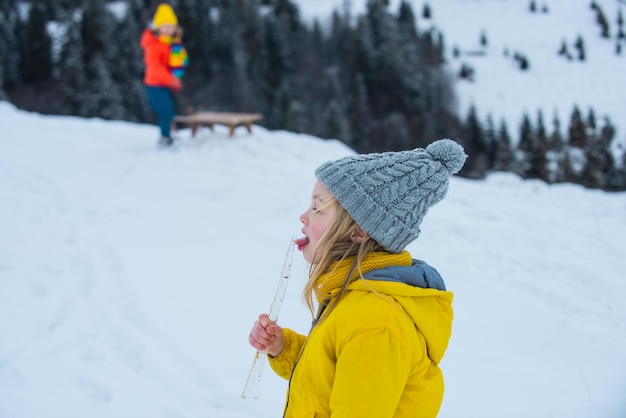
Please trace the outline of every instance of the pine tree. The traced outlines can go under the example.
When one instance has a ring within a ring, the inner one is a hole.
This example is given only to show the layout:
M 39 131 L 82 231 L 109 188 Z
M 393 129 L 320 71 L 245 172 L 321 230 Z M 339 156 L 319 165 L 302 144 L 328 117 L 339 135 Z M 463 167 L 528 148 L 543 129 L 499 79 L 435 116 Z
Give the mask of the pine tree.
M 137 16 L 140 16 L 141 8 L 140 0 L 129 0 L 127 12 L 123 19 L 118 26 L 120 28 L 115 32 L 116 38 L 115 42 L 122 47 L 123 45 L 124 55 L 123 59 L 118 59 L 116 68 L 115 66 L 112 73 L 113 78 L 119 85 L 120 92 L 123 92 L 122 103 L 125 113 L 124 119 L 132 121 L 139 121 L 146 122 L 150 120 L 151 116 L 151 111 L 147 101 L 142 80 L 143 72 L 143 53 L 139 45 L 140 29 L 137 24 Z
M 441 110 L 442 104 L 438 101 L 446 95 L 437 91 L 440 81 L 433 75 L 430 79 L 431 83 L 427 84 L 421 81 L 429 77 L 425 74 L 429 67 L 426 57 L 420 54 L 420 40 L 417 30 L 415 17 L 412 8 L 408 2 L 401 1 L 395 21 L 390 22 L 393 26 L 397 26 L 397 36 L 390 37 L 385 41 L 383 53 L 388 56 L 394 50 L 393 58 L 394 68 L 388 68 L 390 72 L 398 74 L 400 81 L 398 86 L 401 100 L 397 107 L 398 111 L 404 114 L 410 135 L 404 148 L 413 148 L 415 138 L 421 146 L 426 142 L 422 138 L 433 138 L 435 130 L 435 113 Z
M 476 178 L 483 178 L 489 167 L 489 161 L 483 128 L 479 120 L 475 106 L 472 105 L 469 109 L 465 122 L 462 135 L 464 147 L 468 155 L 472 155 L 472 160 L 468 161 L 468 176 Z
M 496 150 L 494 169 L 498 171 L 512 171 L 514 158 L 513 155 L 513 151 L 511 139 L 506 121 L 502 118 L 500 125 L 497 138 L 498 138 Z
M 577 50 L 578 50 L 578 57 L 579 61 L 585 61 L 586 59 L 586 53 L 585 44 L 583 38 L 579 35 L 576 40 L 574 45 Z
M 556 183 L 565 181 L 564 165 L 566 149 L 563 136 L 561 132 L 561 123 L 557 113 L 555 112 L 553 120 L 553 124 L 552 133 L 547 138 L 546 151 L 545 155 L 546 161 L 546 176 L 545 180 L 549 183 Z
M 302 30 L 297 6 L 288 0 L 276 0 L 272 5 L 272 11 L 264 17 L 267 27 L 265 32 L 268 40 L 268 74 L 263 78 L 267 81 L 271 96 L 269 101 L 272 105 L 272 110 L 268 119 L 268 127 L 278 128 L 283 126 L 279 121 L 284 121 L 290 105 L 300 94 L 302 88 L 296 75 L 299 46 L 302 41 Z
M 582 184 L 588 187 L 606 189 L 612 181 L 613 161 L 611 153 L 611 146 L 615 133 L 615 129 L 608 118 L 605 118 L 605 123 L 599 135 L 593 130 L 588 128 L 586 147 L 583 149 L 585 157 L 584 166 L 582 170 L 581 178 Z
M 369 20 L 362 16 L 359 16 L 355 32 L 355 40 L 353 60 L 353 68 L 355 73 L 359 73 L 363 75 L 364 81 L 371 98 L 378 94 L 376 90 L 370 90 L 370 86 L 375 87 L 375 80 L 373 74 L 375 70 L 377 58 L 378 59 L 374 42 L 374 38 Z M 376 106 L 373 109 L 373 115 L 377 116 L 379 112 L 379 104 L 372 100 L 371 103 Z
M 435 50 L 439 52 L 437 59 L 435 62 L 438 65 L 444 64 L 446 62 L 445 57 L 445 53 L 444 53 L 446 49 L 445 38 L 444 34 L 441 32 L 439 32 L 437 38 L 437 45 L 435 46 Z
M 571 115 L 570 122 L 568 129 L 568 144 L 573 147 L 584 148 L 586 147 L 587 139 L 587 126 L 583 120 L 581 112 L 578 106 L 574 106 L 573 110 Z
M 486 32 L 483 30 L 480 35 L 480 43 L 481 47 L 486 48 L 488 45 L 488 41 Z
M 324 137 L 338 139 L 346 143 L 350 138 L 350 130 L 343 104 L 336 98 L 331 100 L 325 110 L 323 118 L 324 130 Z
M 617 38 L 618 42 L 623 39 L 626 39 L 626 33 L 624 29 L 624 20 L 623 16 L 621 7 L 618 11 L 617 20 L 617 33 L 618 31 Z
M 498 142 L 498 135 L 492 115 L 488 114 L 485 122 L 484 129 L 484 138 L 487 161 L 488 161 L 487 166 L 489 170 L 493 169 L 496 163 Z
M 404 114 L 397 112 L 392 112 L 384 118 L 382 125 L 384 134 L 384 149 L 386 150 L 397 151 L 411 148 L 412 138 L 409 128 L 407 119 Z
M 419 35 L 418 50 L 420 58 L 424 64 L 427 64 L 433 67 L 436 67 L 442 64 L 446 61 L 444 52 L 445 46 L 445 39 L 443 33 L 434 28 L 430 30 L 424 31 Z
M 422 10 L 422 17 L 425 19 L 430 19 L 432 16 L 432 12 L 429 3 L 425 3 Z
M 43 7 L 44 15 L 51 21 L 56 21 L 60 20 L 59 9 L 59 5 L 57 0 L 35 0 L 33 4 L 39 3 Z
M 46 24 L 50 19 L 46 5 L 45 0 L 37 0 L 32 5 L 29 12 L 25 30 L 23 46 L 21 55 L 26 58 L 22 62 L 22 77 L 25 82 L 32 83 L 39 83 L 49 80 L 52 76 L 52 52 L 51 47 L 52 41 L 46 29 Z
M 473 67 L 466 63 L 462 63 L 459 72 L 459 78 L 464 79 L 465 79 L 471 82 L 474 81 L 474 75 L 475 71 Z
M 81 0 L 50 0 L 55 6 L 55 14 L 56 20 L 65 24 L 69 24 L 71 23 L 73 11 L 81 6 Z
M 293 75 L 297 62 L 297 53 L 301 44 L 302 26 L 299 16 L 299 9 L 291 0 L 275 0 L 272 16 L 274 20 L 276 31 L 276 49 L 275 54 L 280 60 L 277 67 L 283 74 Z
M 586 162 L 584 149 L 586 148 L 587 140 L 586 127 L 579 109 L 576 105 L 572 112 L 568 129 L 568 141 L 567 156 L 564 162 L 566 181 L 579 183 L 581 179 L 583 168 Z
M 259 11 L 257 2 L 251 1 L 247 7 L 241 9 L 242 16 L 241 20 L 246 22 L 245 31 L 241 35 L 245 51 L 247 51 L 247 64 L 245 68 L 245 73 L 250 86 L 246 94 L 242 94 L 242 107 L 247 110 L 252 111 L 257 111 L 268 106 L 272 96 L 271 86 L 269 73 L 271 66 L 269 62 L 269 53 L 265 39 L 267 38 L 266 29 Z
M 0 2 L 0 33 L 0 66 L 2 69 L 2 74 L 0 80 L 0 87 L 9 90 L 20 85 L 21 81 L 20 67 L 21 63 L 20 43 L 17 34 L 22 32 L 22 25 L 15 2 Z
M 516 52 L 513 57 L 515 61 L 517 61 L 519 69 L 523 71 L 525 71 L 529 69 L 530 65 L 527 57 L 524 55 L 518 52 Z
M 267 42 L 268 36 L 267 32 L 268 28 L 258 10 L 250 11 L 250 25 L 245 35 L 245 45 L 249 53 L 248 74 L 250 81 L 256 90 L 257 102 L 254 106 L 261 108 L 268 107 L 272 99 L 272 67 L 270 62 L 271 56 Z
M 354 92 L 350 96 L 352 100 L 349 107 L 349 111 L 352 136 L 350 144 L 354 149 L 360 152 L 366 152 L 366 145 L 371 133 L 371 113 L 369 109 L 369 98 L 363 75 L 360 72 L 354 75 L 352 91 Z
M 7 99 L 7 95 L 4 89 L 4 70 L 2 61 L 0 61 L 0 101 L 8 100 Z
M 246 110 L 239 103 L 246 102 L 247 93 L 245 92 L 250 80 L 240 78 L 242 69 L 234 69 L 233 43 L 239 31 L 244 31 L 249 22 L 243 20 L 238 27 L 231 24 L 238 18 L 233 15 L 241 2 L 217 0 L 210 1 L 198 0 L 179 0 L 176 9 L 178 19 L 184 35 L 183 41 L 189 57 L 189 64 L 186 70 L 182 91 L 177 95 L 179 112 L 185 112 L 190 108 L 212 108 L 218 106 L 240 111 Z M 239 59 L 238 64 L 248 61 Z M 253 1 L 245 1 L 246 6 Z
M 285 79 L 278 88 L 275 94 L 271 109 L 268 116 L 267 126 L 271 129 L 287 129 L 296 132 L 305 132 L 306 128 L 304 125 L 304 121 L 298 118 L 293 118 L 294 114 L 299 115 L 297 111 L 301 105 L 293 94 L 293 89 L 288 79 Z
M 348 65 L 349 57 L 341 56 L 338 49 L 344 47 L 345 39 L 340 40 L 340 45 L 330 46 L 317 20 L 315 20 L 312 30 L 302 29 L 303 45 L 298 62 L 297 78 L 301 80 L 316 80 L 314 89 L 303 87 L 299 93 L 300 100 L 305 103 L 309 114 L 307 118 L 308 132 L 323 137 L 328 137 L 329 133 L 327 128 L 328 106 L 331 101 L 337 101 L 341 103 L 343 123 L 350 124 L 349 117 L 346 112 L 351 102 L 351 88 L 347 74 L 344 70 Z M 331 30 L 338 30 L 337 36 L 351 36 L 343 28 L 336 26 Z M 341 18 L 336 12 L 334 25 L 341 25 Z M 344 134 L 334 134 L 336 136 L 343 135 L 347 144 L 352 140 Z M 350 54 L 348 49 L 345 54 Z
M 351 60 L 354 48 L 355 38 L 355 32 L 351 26 L 352 17 L 350 11 L 350 4 L 349 0 L 344 0 L 344 3 L 342 12 L 336 11 L 332 12 L 330 34 L 326 43 L 326 47 L 328 50 L 328 61 L 340 65 L 343 69 L 352 65 Z
M 524 178 L 534 178 L 538 176 L 535 171 L 534 158 L 534 145 L 536 138 L 533 125 L 528 114 L 524 113 L 520 129 L 519 141 L 517 147 L 518 151 L 516 157 L 515 172 Z
M 617 151 L 620 153 L 614 160 L 612 167 L 613 167 L 609 175 L 607 183 L 607 189 L 614 191 L 626 191 L 626 149 L 620 144 Z
M 85 116 L 81 108 L 87 88 L 87 81 L 82 40 L 80 33 L 80 23 L 76 22 L 70 22 L 66 34 L 66 38 L 62 50 L 60 64 L 61 108 L 59 112 L 72 115 Z
M 307 111 L 304 105 L 299 100 L 293 99 L 295 100 L 290 101 L 285 115 L 284 129 L 289 131 L 298 133 L 301 132 L 308 132 L 308 120 Z
M 192 43 L 192 48 L 188 51 L 190 56 L 189 75 L 190 77 L 196 74 L 205 75 L 209 80 L 213 78 L 219 67 L 214 60 L 215 38 L 217 34 L 217 18 L 213 17 L 215 8 L 205 2 L 201 1 L 197 4 L 196 11 L 196 20 L 195 35 L 198 43 L 195 47 Z M 186 35 L 184 39 L 190 39 L 192 35 Z
M 569 51 L 567 43 L 563 38 L 561 45 L 560 49 L 559 47 L 558 55 L 563 56 L 569 60 L 571 61 L 572 59 L 571 53 Z
M 85 92 L 83 103 L 81 105 L 82 112 L 88 117 L 100 117 L 105 119 L 118 120 L 124 120 L 128 117 L 124 105 L 119 83 L 114 80 L 105 59 L 101 53 L 95 53 L 91 58 L 86 67 L 87 73 L 90 77 Z
M 122 77 L 127 76 L 120 73 L 118 61 L 121 55 L 118 43 L 115 41 L 116 37 L 117 22 L 113 16 L 106 7 L 104 0 L 87 0 L 83 8 L 81 24 L 81 34 L 83 46 L 86 83 L 83 93 L 84 98 L 80 114 L 91 117 L 102 117 L 108 119 L 125 119 L 128 115 L 124 107 L 121 87 Z
M 235 77 L 240 76 L 235 68 L 234 51 L 242 47 L 241 44 L 235 45 L 236 42 L 240 42 L 237 36 L 236 15 L 233 2 L 220 1 L 215 9 L 214 18 L 209 19 L 212 32 L 211 38 L 205 40 L 210 51 L 208 56 L 202 57 L 197 56 L 201 50 L 196 40 L 188 51 L 190 58 L 190 64 L 186 82 L 194 85 L 194 96 L 198 95 L 212 97 L 212 101 L 230 108 L 235 108 L 235 99 L 232 94 L 235 90 Z M 201 29 L 195 26 L 197 22 L 197 17 L 191 17 L 186 21 L 193 33 Z M 204 76 L 195 81 L 195 74 L 198 70 Z M 185 40 L 194 35 L 185 35 Z M 245 59 L 238 62 L 245 65 Z M 209 81 L 209 85 L 204 84 Z
M 403 97 L 404 81 L 401 65 L 401 48 L 398 42 L 398 34 L 392 17 L 387 9 L 388 2 L 384 0 L 368 0 L 367 5 L 366 19 L 371 31 L 372 44 L 370 53 L 371 57 L 369 65 L 369 71 L 362 71 L 366 77 L 368 89 L 379 105 L 376 111 L 378 117 L 383 117 L 383 113 L 399 110 L 401 101 Z
M 591 109 L 590 107 L 587 117 L 587 121 L 586 123 L 589 135 L 590 134 L 595 134 L 597 127 L 595 112 L 592 107 Z
M 418 41 L 418 37 L 417 26 L 415 16 L 413 10 L 411 6 L 406 0 L 401 1 L 399 6 L 398 13 L 396 21 L 397 21 L 398 29 L 402 34 L 403 39 L 410 42 L 415 43 Z
M 550 178 L 547 155 L 548 153 L 548 135 L 545 126 L 543 112 L 539 109 L 537 116 L 536 130 L 533 143 L 532 142 L 531 172 L 544 181 L 549 182 Z
M 206 33 L 205 28 L 210 32 L 213 24 L 210 18 L 210 2 L 194 0 L 179 0 L 176 6 L 176 13 L 179 21 L 179 25 L 183 31 L 184 39 L 183 37 L 184 44 L 190 58 L 190 68 L 188 68 L 187 73 L 195 71 L 192 67 L 204 72 L 208 70 L 208 61 L 199 58 L 205 56 L 210 56 L 209 46 L 212 41 L 211 37 Z
M 600 6 L 596 4 L 596 20 L 599 25 L 600 25 L 601 31 L 601 36 L 604 38 L 610 38 L 610 26 L 608 20 L 605 15 L 603 10 Z

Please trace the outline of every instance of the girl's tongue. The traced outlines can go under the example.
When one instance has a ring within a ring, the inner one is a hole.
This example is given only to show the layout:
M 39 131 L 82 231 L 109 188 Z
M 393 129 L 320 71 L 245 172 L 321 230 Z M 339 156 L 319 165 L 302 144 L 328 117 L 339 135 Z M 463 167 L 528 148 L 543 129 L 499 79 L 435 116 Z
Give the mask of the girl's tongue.
M 307 238 L 306 236 L 298 239 L 295 239 L 294 242 L 297 246 L 299 251 L 302 251 L 303 247 L 307 245 L 309 242 L 308 236 Z

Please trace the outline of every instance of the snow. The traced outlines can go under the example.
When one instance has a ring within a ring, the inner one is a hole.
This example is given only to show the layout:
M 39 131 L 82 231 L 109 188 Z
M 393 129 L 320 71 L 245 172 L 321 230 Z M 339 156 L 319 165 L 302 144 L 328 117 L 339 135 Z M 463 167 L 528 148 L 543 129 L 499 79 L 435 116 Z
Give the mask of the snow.
M 242 127 L 229 139 L 225 126 L 202 130 L 192 139 L 188 130 L 179 131 L 180 145 L 176 150 L 157 150 L 155 126 L 68 117 L 43 116 L 18 110 L 0 101 L 0 191 L 0 417 L 20 418 L 125 417 L 278 417 L 287 385 L 266 366 L 258 401 L 240 398 L 255 352 L 247 343 L 248 331 L 259 313 L 269 310 L 291 236 L 300 234 L 299 214 L 307 208 L 317 165 L 353 152 L 340 143 L 256 126 L 250 135 Z M 623 417 L 626 412 L 626 260 L 622 238 L 626 235 L 626 193 L 605 193 L 568 184 L 552 186 L 499 173 L 482 182 L 453 177 L 448 198 L 427 214 L 420 238 L 409 246 L 411 253 L 437 267 L 455 295 L 455 322 L 450 348 L 441 365 L 446 379 L 446 393 L 440 417 Z M 300 298 L 308 268 L 297 252 L 279 319 L 283 325 L 307 332 L 311 319 Z
M 547 5 L 549 13 L 530 13 L 529 7 L 530 0 L 438 0 L 425 2 L 421 0 L 407 0 L 413 7 L 419 30 L 433 28 L 444 34 L 449 70 L 456 75 L 464 62 L 475 69 L 474 81 L 461 80 L 457 81 L 458 111 L 462 118 L 466 117 L 470 107 L 475 104 L 479 116 L 484 122 L 489 114 L 498 126 L 502 119 L 507 123 L 510 133 L 516 137 L 525 112 L 535 122 L 540 109 L 548 132 L 552 132 L 554 116 L 558 116 L 562 134 L 568 125 L 574 106 L 578 106 L 585 118 L 592 107 L 600 127 L 606 115 L 618 129 L 617 138 L 619 143 L 626 145 L 626 40 L 622 41 L 622 55 L 615 55 L 618 9 L 626 17 L 626 3 L 613 0 L 595 0 L 602 8 L 610 26 L 611 39 L 602 39 L 595 12 L 590 9 L 591 0 L 536 1 L 538 8 Z M 304 18 L 310 20 L 315 18 L 327 24 L 330 9 L 342 10 L 343 0 L 297 1 Z M 577 56 L 574 44 L 579 35 L 584 39 L 587 61 L 569 61 L 556 54 L 565 40 L 571 54 Z M 520 71 L 513 57 L 516 52 L 527 57 L 530 64 L 529 71 Z M 366 0 L 350 0 L 352 15 L 365 13 Z M 458 58 L 452 57 L 455 46 L 462 52 L 483 52 L 483 56 L 462 55 Z M 421 16 L 424 3 L 430 4 L 432 19 L 425 19 Z M 399 0 L 389 0 L 389 11 L 397 13 Z M 485 32 L 488 43 L 486 49 L 480 46 L 480 35 Z

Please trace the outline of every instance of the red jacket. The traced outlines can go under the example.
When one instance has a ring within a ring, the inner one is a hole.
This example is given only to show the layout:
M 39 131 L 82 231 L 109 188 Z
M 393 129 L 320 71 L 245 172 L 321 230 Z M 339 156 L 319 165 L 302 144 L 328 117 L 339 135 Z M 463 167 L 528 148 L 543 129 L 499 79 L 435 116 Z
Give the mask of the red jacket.
M 171 46 L 159 40 L 159 37 L 154 34 L 150 29 L 146 29 L 141 36 L 140 44 L 144 52 L 145 74 L 143 82 L 146 86 L 171 88 L 176 90 L 176 85 L 180 86 L 179 81 L 173 74 L 169 65 L 170 50 Z

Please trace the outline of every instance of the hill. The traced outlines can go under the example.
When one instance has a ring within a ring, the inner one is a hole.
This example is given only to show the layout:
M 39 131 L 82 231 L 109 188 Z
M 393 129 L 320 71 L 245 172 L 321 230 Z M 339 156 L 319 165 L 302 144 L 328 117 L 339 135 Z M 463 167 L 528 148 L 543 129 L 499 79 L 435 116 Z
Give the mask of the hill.
M 314 181 L 313 170 L 324 161 L 353 153 L 339 142 L 255 127 L 252 136 L 241 130 L 229 139 L 226 129 L 204 130 L 194 138 L 182 130 L 180 146 L 171 151 L 155 150 L 155 127 L 147 125 L 32 114 L 0 101 L 0 280 L 0 418 L 199 417 L 229 418 L 274 417 L 281 412 L 286 383 L 265 369 L 260 401 L 239 398 L 255 351 L 247 345 L 247 334 L 257 314 L 269 309 L 289 239 L 300 231 L 299 214 L 306 209 Z M 436 266 L 455 295 L 455 318 L 452 342 L 442 365 L 447 387 L 441 417 L 496 418 L 534 417 L 619 418 L 626 412 L 623 390 L 626 384 L 626 319 L 625 194 L 595 191 L 565 184 L 552 186 L 499 173 L 482 182 L 453 177 L 448 198 L 431 210 L 425 220 L 420 238 L 408 247 L 412 254 Z M 308 268 L 297 254 L 280 322 L 305 333 L 311 323 L 299 296 Z

